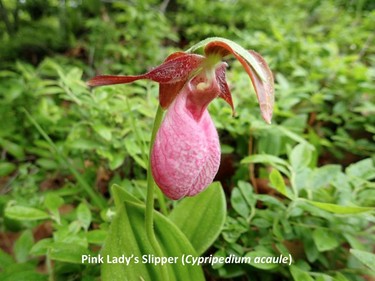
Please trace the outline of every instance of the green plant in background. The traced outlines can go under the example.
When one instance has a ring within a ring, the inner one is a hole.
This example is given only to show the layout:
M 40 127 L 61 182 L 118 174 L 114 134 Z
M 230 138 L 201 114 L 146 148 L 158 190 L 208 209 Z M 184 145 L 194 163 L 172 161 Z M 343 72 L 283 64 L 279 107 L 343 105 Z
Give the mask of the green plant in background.
M 178 41 L 163 13 L 151 5 L 150 1 L 137 1 L 133 3 L 127 3 L 119 1 L 113 4 L 112 8 L 115 13 L 111 15 L 103 14 L 101 18 L 97 17 L 91 19 L 84 24 L 92 31 L 89 35 L 87 44 L 92 60 L 96 62 L 95 67 L 102 72 L 128 73 L 145 71 L 146 65 L 154 65 L 163 57 L 167 55 L 167 51 L 159 47 L 163 40 Z
M 274 111 L 273 124 L 268 125 L 261 121 L 255 95 L 248 95 L 249 82 L 239 63 L 228 59 L 230 70 L 227 74 L 236 110 L 235 119 L 231 115 L 231 110 L 221 99 L 209 104 L 209 110 L 221 139 L 222 163 L 216 179 L 221 181 L 228 202 L 226 227 L 211 247 L 192 245 L 201 256 L 254 255 L 261 253 L 277 256 L 281 253 L 293 255 L 293 266 L 271 265 L 267 268 L 259 268 L 259 264 L 240 265 L 216 264 L 203 266 L 207 279 L 230 278 L 240 281 L 246 275 L 255 280 L 367 280 L 371 277 L 374 212 L 369 209 L 374 206 L 373 168 L 374 142 L 374 48 L 373 39 L 374 13 L 373 1 L 303 1 L 295 0 L 277 1 L 160 1 L 151 0 L 118 2 L 84 1 L 2 1 L 0 27 L 0 117 L 0 248 L 0 280 L 35 280 L 52 279 L 93 280 L 100 275 L 99 265 L 81 264 L 81 254 L 96 255 L 105 240 L 116 211 L 111 201 L 102 205 L 91 198 L 83 186 L 90 186 L 96 197 L 109 198 L 110 186 L 117 183 L 112 195 L 134 202 L 120 191 L 125 190 L 143 203 L 146 199 L 147 179 L 146 175 L 150 130 L 157 105 L 157 85 L 141 81 L 128 85 L 101 87 L 90 93 L 83 82 L 97 73 L 137 73 L 149 71 L 146 67 L 161 61 L 168 54 L 213 35 L 229 38 L 245 46 L 260 50 L 270 64 L 275 78 L 278 101 Z M 164 213 L 169 209 L 184 211 L 184 206 L 168 200 L 163 204 L 157 200 L 154 207 Z M 311 161 L 300 169 L 293 164 L 296 152 L 302 152 Z M 192 242 L 194 230 L 182 231 Z M 173 219 L 172 213 L 169 217 L 181 229 L 180 219 Z M 10 34 L 3 16 L 5 12 L 9 22 Z M 238 191 L 248 195 L 243 200 Z M 141 213 L 142 209 L 133 208 L 135 213 Z M 354 210 L 367 212 L 352 214 Z M 158 217 L 156 224 L 163 225 Z
M 252 256 L 287 256 L 291 254 L 293 258 L 293 265 L 289 267 L 278 263 L 269 264 L 251 263 L 251 266 L 229 265 L 215 266 L 220 277 L 231 277 L 244 275 L 261 280 L 308 280 L 357 280 L 359 264 L 347 253 L 352 252 L 367 265 L 373 256 L 363 252 L 374 244 L 373 229 L 367 227 L 373 220 L 374 202 L 369 199 L 374 191 L 374 164 L 370 158 L 351 165 L 343 171 L 339 165 L 329 165 L 318 167 L 312 161 L 316 152 L 311 146 L 301 143 L 289 151 L 287 160 L 266 154 L 257 154 L 246 157 L 241 161 L 242 164 L 257 163 L 264 165 L 261 172 L 269 181 L 270 188 L 269 195 L 261 194 L 254 194 L 253 187 L 248 183 L 240 181 L 232 191 L 231 200 L 233 211 L 229 214 L 220 239 L 217 243 L 218 250 L 214 255 L 223 256 L 234 254 Z M 370 275 L 371 271 L 362 269 Z

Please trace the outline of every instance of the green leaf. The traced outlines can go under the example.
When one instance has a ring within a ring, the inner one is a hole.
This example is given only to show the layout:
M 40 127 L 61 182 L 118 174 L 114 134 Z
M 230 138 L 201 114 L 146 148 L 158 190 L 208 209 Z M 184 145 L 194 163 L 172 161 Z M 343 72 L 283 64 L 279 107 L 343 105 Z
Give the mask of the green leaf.
M 339 242 L 336 236 L 327 229 L 323 229 L 319 228 L 315 230 L 314 230 L 312 234 L 313 239 L 315 244 L 317 248 L 320 252 L 331 250 L 335 248 L 339 245 Z
M 226 240 L 229 244 L 234 244 L 242 234 L 247 232 L 249 231 L 249 227 L 247 221 L 246 224 L 242 224 L 240 220 L 239 219 L 235 219 L 229 216 L 227 216 L 223 231 L 222 230 L 222 235 L 225 241 Z
M 90 140 L 82 138 L 78 139 L 76 139 L 67 141 L 66 144 L 69 148 L 76 149 L 89 150 L 96 149 L 102 145 L 98 142 L 94 140 Z
M 22 160 L 25 156 L 24 148 L 22 146 L 15 143 L 2 138 L 0 138 L 0 146 L 7 152 L 12 155 L 19 160 Z
M 0 267 L 1 271 L 5 268 L 13 264 L 14 264 L 14 260 L 13 260 L 12 256 L 11 256 L 5 252 L 0 248 Z
M 307 259 L 307 261 L 311 263 L 315 262 L 318 258 L 320 254 L 313 240 L 311 235 L 307 236 L 305 236 L 302 240 L 304 247 L 305 252 Z
M 68 229 L 70 233 L 74 235 L 79 233 L 79 232 L 83 226 L 81 222 L 77 220 L 74 220 L 76 221 L 72 221 L 68 226 Z
M 302 137 L 298 134 L 294 132 L 286 127 L 281 125 L 274 127 L 283 134 L 293 140 L 299 143 L 300 144 L 302 144 L 309 148 L 309 149 L 314 150 L 314 146 L 308 142 Z
M 93 126 L 92 126 L 96 133 L 97 133 L 103 138 L 107 141 L 110 141 L 112 139 L 112 135 L 111 128 L 108 127 L 100 123 L 95 123 L 97 124 L 93 124 Z
M 103 263 L 102 268 L 102 281 L 133 280 L 151 280 L 153 281 L 162 280 L 160 270 L 161 265 L 155 265 L 149 262 L 144 262 L 143 257 L 149 255 L 157 256 L 148 240 L 145 230 L 145 223 L 144 219 L 145 211 L 145 206 L 127 201 L 117 208 L 117 213 L 111 224 L 110 230 L 102 251 L 104 257 L 114 258 L 124 256 L 132 258 L 128 265 L 117 263 Z M 170 280 L 204 280 L 203 273 L 201 267 L 188 264 L 182 265 L 181 260 L 182 254 L 196 256 L 194 249 L 185 236 L 171 221 L 159 213 L 154 210 L 154 222 L 155 234 L 163 252 L 163 257 L 177 258 L 176 263 L 168 263 L 163 265 L 167 270 L 170 276 Z
M 18 264 L 9 268 L 6 268 L 4 272 L 0 272 L 0 280 L 5 281 L 15 281 L 13 280 L 22 281 L 47 281 L 47 275 L 43 275 L 39 273 L 35 272 L 35 269 L 24 266 L 27 264 Z
M 213 182 L 206 190 L 194 197 L 188 197 L 181 200 L 171 213 L 169 217 L 174 224 L 179 227 L 189 240 L 198 254 L 200 255 L 209 248 L 219 235 L 224 225 L 226 214 L 226 204 L 225 195 L 219 182 Z
M 249 219 L 250 214 L 252 209 L 255 208 L 256 200 L 253 191 L 253 187 L 248 182 L 240 181 L 239 181 L 236 188 L 233 189 L 231 195 L 231 204 L 234 210 L 239 214 L 246 219 Z
M 48 219 L 50 217 L 48 213 L 45 212 L 35 208 L 20 206 L 14 205 L 16 206 L 10 206 L 6 207 L 5 212 L 5 216 L 12 219 L 29 221 L 34 220 Z
M 312 157 L 312 152 L 311 148 L 303 143 L 300 143 L 292 150 L 289 156 L 289 159 L 292 166 L 295 171 L 300 170 L 303 168 L 308 167 L 311 161 Z
M 242 181 L 238 181 L 237 185 L 243 196 L 249 206 L 255 206 L 257 200 L 254 194 L 253 190 L 253 186 L 248 182 Z
M 339 272 L 338 271 L 335 275 L 334 281 L 350 281 L 346 276 Z
M 87 231 L 90 225 L 92 217 L 91 212 L 87 205 L 84 203 L 80 203 L 77 209 L 77 218 L 78 220 L 81 224 L 83 228 Z
M 64 199 L 54 193 L 48 193 L 45 198 L 44 201 L 44 205 L 52 214 L 52 218 L 56 220 L 59 224 L 60 222 L 60 214 L 58 208 L 64 203 Z
M 339 165 L 325 165 L 321 167 L 314 169 L 314 170 L 310 175 L 307 185 L 311 187 L 313 189 L 318 189 L 322 187 L 326 187 L 338 177 L 340 176 L 341 172 L 341 166 Z
M 100 245 L 103 244 L 107 236 L 107 231 L 99 229 L 95 230 L 89 231 L 86 233 L 87 241 L 92 244 L 96 244 Z
M 294 280 L 297 281 L 314 281 L 314 279 L 310 276 L 308 272 L 305 271 L 294 265 L 291 265 L 290 267 L 290 271 Z
M 251 259 L 250 263 L 248 263 L 254 267 L 265 270 L 270 270 L 278 267 L 279 265 L 278 263 L 262 262 L 261 258 L 266 258 L 273 257 L 274 255 L 264 251 L 253 251 L 246 254 L 246 257 L 250 257 Z
M 225 279 L 234 280 L 235 277 L 239 277 L 245 275 L 246 273 L 246 269 L 245 271 L 244 267 L 239 264 L 226 264 L 226 266 L 224 266 L 218 269 L 219 276 Z M 231 279 L 232 278 L 234 279 Z
M 269 177 L 272 188 L 273 187 L 279 192 L 283 195 L 291 199 L 291 195 L 287 193 L 287 189 L 283 178 L 281 174 L 278 170 L 274 169 L 273 169 L 270 174 Z
M 326 274 L 322 274 L 318 273 L 317 275 L 316 273 L 317 277 L 316 276 L 315 281 L 334 281 L 334 278 Z
M 256 155 L 251 155 L 246 157 L 241 160 L 241 164 L 260 163 L 271 165 L 284 174 L 288 176 L 290 175 L 290 171 L 289 173 L 290 167 L 288 163 L 288 162 L 283 159 L 273 155 L 265 154 L 254 154 Z
M 61 242 L 55 242 L 51 245 L 49 254 L 51 259 L 66 262 L 80 264 L 82 264 L 82 256 L 92 254 L 87 248 L 75 243 Z
M 34 242 L 33 234 L 32 234 L 31 230 L 25 230 L 20 236 L 15 243 L 14 248 L 14 252 L 16 261 L 20 263 L 26 262 L 27 261 L 29 256 L 29 252 Z
M 362 178 L 368 180 L 374 179 L 375 177 L 375 171 L 373 159 L 369 158 L 357 162 L 350 165 L 346 168 L 346 173 L 350 176 Z
M 369 268 L 375 273 L 375 254 L 368 252 L 354 249 L 350 249 L 350 253 L 352 254 L 359 260 Z
M 58 169 L 59 165 L 57 161 L 53 159 L 42 158 L 38 158 L 36 162 L 38 166 L 42 168 L 42 169 L 49 170 L 54 170 Z
M 2 162 L 4 163 L 0 163 L 0 177 L 3 177 L 8 175 L 13 172 L 16 168 L 17 166 L 15 164 L 8 162 Z
M 114 170 L 118 168 L 123 164 L 125 157 L 125 153 L 122 153 L 120 152 L 113 155 L 113 159 L 109 161 L 109 168 L 112 170 Z
M 231 204 L 234 210 L 240 215 L 246 219 L 247 217 L 248 219 L 251 210 L 249 205 L 248 205 L 241 192 L 239 188 L 234 188 L 231 193 Z
M 132 203 L 138 204 L 142 204 L 143 202 L 134 196 L 130 193 L 124 188 L 117 184 L 113 184 L 111 188 L 112 194 L 115 201 L 115 205 L 117 206 L 121 206 L 122 205 L 121 203 L 125 201 L 134 202 Z
M 258 163 L 272 163 L 279 164 L 284 166 L 288 166 L 288 164 L 285 160 L 273 155 L 263 154 L 254 154 L 256 155 L 252 155 L 245 157 L 246 158 L 242 159 L 241 164 Z
M 40 240 L 38 242 L 34 244 L 30 250 L 30 254 L 35 256 L 39 256 L 46 255 L 48 251 L 48 249 L 53 243 L 53 242 L 52 238 L 48 238 Z
M 367 246 L 368 245 L 364 244 L 360 237 L 357 237 L 357 233 L 354 232 L 353 234 L 345 233 L 343 233 L 343 235 L 349 244 L 351 248 L 358 250 L 365 250 Z
M 126 150 L 130 155 L 137 163 L 138 164 L 146 170 L 147 170 L 147 163 L 144 159 L 140 157 L 142 151 L 140 146 L 133 140 L 129 138 L 126 138 L 124 142 Z
M 44 203 L 44 204 L 47 209 L 54 210 L 58 209 L 64 202 L 64 199 L 56 194 L 54 193 L 49 193 L 45 196 Z
M 310 200 L 304 200 L 306 199 L 303 200 L 323 210 L 325 210 L 333 213 L 342 214 L 355 214 L 364 212 L 375 211 L 375 208 L 369 207 L 349 206 L 344 206 L 335 204 L 319 202 Z

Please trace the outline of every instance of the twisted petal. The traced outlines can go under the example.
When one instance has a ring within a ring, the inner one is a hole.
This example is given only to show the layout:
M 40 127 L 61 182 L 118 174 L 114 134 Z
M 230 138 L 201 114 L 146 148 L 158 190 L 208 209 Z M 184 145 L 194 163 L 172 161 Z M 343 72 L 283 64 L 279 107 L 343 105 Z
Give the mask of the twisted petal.
M 239 61 L 245 69 L 251 80 L 258 98 L 262 116 L 267 123 L 271 123 L 274 100 L 274 82 L 272 73 L 264 59 L 257 53 L 253 51 L 246 51 L 240 46 L 229 40 L 217 38 L 217 41 L 210 41 L 205 47 L 205 53 L 208 55 L 213 54 L 217 54 L 223 57 L 229 54 L 233 54 Z
M 231 107 L 234 115 L 234 107 L 232 99 L 232 96 L 228 85 L 226 81 L 226 76 L 225 72 L 227 65 L 226 63 L 222 63 L 216 70 L 216 78 L 219 85 L 220 89 L 219 97 L 225 100 Z
M 139 75 L 122 76 L 106 75 L 100 75 L 95 77 L 88 81 L 88 85 L 93 87 L 96 86 L 130 83 L 142 79 L 149 79 L 159 83 L 161 86 L 159 92 L 160 103 L 163 108 L 167 108 L 189 78 L 192 72 L 200 66 L 204 59 L 203 56 L 195 54 L 189 54 L 182 52 L 177 52 L 170 55 L 163 63 L 147 73 Z

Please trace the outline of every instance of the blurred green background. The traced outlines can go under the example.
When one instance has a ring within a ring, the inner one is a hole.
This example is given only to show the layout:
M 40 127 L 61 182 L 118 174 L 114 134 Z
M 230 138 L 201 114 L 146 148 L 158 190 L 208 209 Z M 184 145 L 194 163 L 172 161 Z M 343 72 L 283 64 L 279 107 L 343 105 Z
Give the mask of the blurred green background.
M 375 206 L 375 63 L 375 2 L 370 0 L 347 1 L 341 0 L 317 1 L 290 0 L 250 1 L 240 0 L 200 1 L 164 0 L 119 1 L 81 0 L 0 0 L 0 149 L 0 280 L 99 280 L 99 266 L 80 265 L 79 258 L 82 253 L 97 253 L 105 238 L 114 210 L 108 188 L 116 182 L 141 199 L 145 198 L 147 154 L 152 122 L 157 106 L 157 85 L 144 80 L 133 84 L 88 89 L 85 81 L 97 74 L 140 74 L 159 64 L 172 52 L 185 49 L 210 36 L 226 37 L 264 56 L 274 74 L 276 102 L 272 126 L 262 122 L 250 81 L 238 62 L 228 57 L 228 75 L 237 115 L 232 117 L 230 107 L 220 100 L 215 101 L 208 107 L 220 134 L 223 158 L 217 178 L 224 186 L 228 201 L 228 216 L 225 229 L 208 253 L 223 256 L 234 254 L 241 256 L 251 252 L 272 255 L 292 253 L 294 260 L 293 266 L 219 265 L 205 267 L 206 280 L 336 280 L 371 280 L 374 270 L 374 211 L 368 208 Z M 306 204 L 303 199 L 313 200 L 341 207 L 351 205 L 354 209 L 321 208 Z M 299 200 L 289 200 L 278 192 L 284 185 L 293 191 Z M 282 177 L 281 183 L 271 170 L 277 170 Z

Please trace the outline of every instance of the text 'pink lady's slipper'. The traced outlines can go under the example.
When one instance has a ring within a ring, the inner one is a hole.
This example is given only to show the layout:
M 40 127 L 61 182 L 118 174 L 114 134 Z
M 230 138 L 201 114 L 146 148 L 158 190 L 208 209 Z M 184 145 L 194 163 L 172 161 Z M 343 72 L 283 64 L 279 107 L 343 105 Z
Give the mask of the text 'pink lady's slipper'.
M 161 107 L 168 110 L 158 131 L 153 145 L 150 159 L 153 176 L 157 184 L 167 197 L 174 199 L 179 199 L 185 196 L 193 196 L 205 189 L 213 180 L 218 170 L 220 162 L 220 146 L 217 131 L 207 110 L 208 104 L 214 99 L 218 97 L 222 98 L 233 108 L 232 96 L 227 83 L 225 73 L 227 64 L 221 61 L 223 57 L 232 54 L 237 58 L 249 75 L 256 92 L 263 118 L 269 124 L 271 120 L 274 100 L 273 78 L 271 71 L 262 57 L 254 51 L 248 51 L 232 41 L 222 38 L 209 38 L 197 44 L 186 52 L 178 52 L 171 55 L 162 64 L 145 74 L 133 76 L 96 76 L 87 83 L 92 86 L 128 83 L 141 79 L 149 79 L 159 83 L 159 99 Z M 204 56 L 191 53 L 200 47 L 204 47 Z

